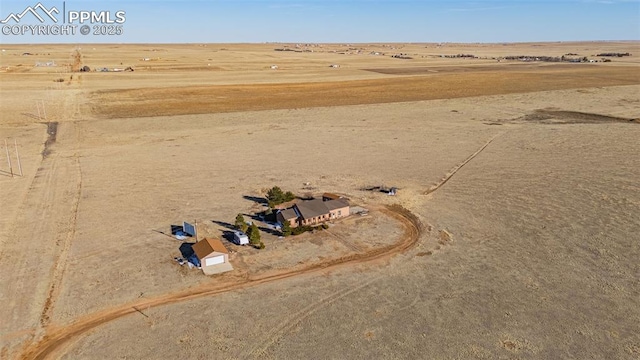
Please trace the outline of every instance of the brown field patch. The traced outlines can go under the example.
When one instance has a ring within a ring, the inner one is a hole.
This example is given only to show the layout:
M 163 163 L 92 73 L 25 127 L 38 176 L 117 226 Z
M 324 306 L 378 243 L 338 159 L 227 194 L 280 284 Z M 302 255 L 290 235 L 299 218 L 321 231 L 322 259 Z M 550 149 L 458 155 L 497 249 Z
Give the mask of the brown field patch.
M 627 67 L 575 66 L 558 66 L 517 72 L 513 71 L 484 71 L 397 78 L 326 82 L 205 86 L 163 87 L 151 88 L 95 91 L 92 95 L 92 111 L 98 118 L 119 118 L 161 116 L 296 108 L 385 103 L 466 97 L 590 87 L 640 84 L 640 73 Z

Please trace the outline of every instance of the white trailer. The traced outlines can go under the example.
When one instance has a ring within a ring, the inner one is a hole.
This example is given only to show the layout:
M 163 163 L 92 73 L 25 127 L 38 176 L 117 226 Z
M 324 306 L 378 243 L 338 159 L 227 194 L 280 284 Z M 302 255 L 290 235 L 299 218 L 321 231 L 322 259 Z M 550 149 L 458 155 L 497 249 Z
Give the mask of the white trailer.
M 233 242 L 237 245 L 244 245 L 249 244 L 249 240 L 248 236 L 244 233 L 240 231 L 234 231 L 233 234 Z

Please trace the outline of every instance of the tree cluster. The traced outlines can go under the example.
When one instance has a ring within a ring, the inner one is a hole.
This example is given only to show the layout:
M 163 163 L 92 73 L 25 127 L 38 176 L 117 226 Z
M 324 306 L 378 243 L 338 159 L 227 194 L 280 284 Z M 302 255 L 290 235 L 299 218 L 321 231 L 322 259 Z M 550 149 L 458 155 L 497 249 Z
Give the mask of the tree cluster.
M 267 198 L 269 207 L 273 208 L 275 206 L 295 199 L 295 196 L 291 191 L 283 192 L 281 188 L 277 186 L 272 187 L 267 193 Z
M 617 57 L 630 56 L 631 54 L 627 52 L 628 53 L 600 53 L 595 56 L 606 57 Z
M 456 54 L 454 55 L 440 55 L 441 57 L 446 58 L 477 58 L 477 56 L 470 54 Z

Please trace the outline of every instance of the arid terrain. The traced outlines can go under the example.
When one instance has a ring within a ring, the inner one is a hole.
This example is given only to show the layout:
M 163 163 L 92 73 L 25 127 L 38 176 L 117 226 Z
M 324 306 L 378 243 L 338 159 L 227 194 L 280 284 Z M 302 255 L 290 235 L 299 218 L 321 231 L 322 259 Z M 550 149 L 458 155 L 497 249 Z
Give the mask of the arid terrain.
M 640 359 L 640 70 L 640 42 L 559 42 L 507 44 L 370 44 L 2 45 L 0 70 L 0 359 L 253 358 L 622 359 Z M 284 239 L 264 231 L 265 250 L 226 244 L 235 271 L 210 277 L 176 264 L 180 242 L 170 235 L 170 225 L 197 220 L 201 236 L 220 237 L 238 213 L 252 214 L 262 208 L 256 201 L 274 184 L 300 195 L 336 192 L 370 211 L 368 216 L 353 215 L 323 231 Z M 396 197 L 363 189 L 374 186 L 398 186 Z M 535 61 L 545 56 L 587 59 L 581 63 Z M 10 175 L 18 171 L 14 140 L 19 150 L 23 176 Z M 595 56 L 607 52 L 632 54 L 622 57 Z M 13 168 L 6 163 L 5 138 Z M 529 55 L 528 61 L 504 59 Z

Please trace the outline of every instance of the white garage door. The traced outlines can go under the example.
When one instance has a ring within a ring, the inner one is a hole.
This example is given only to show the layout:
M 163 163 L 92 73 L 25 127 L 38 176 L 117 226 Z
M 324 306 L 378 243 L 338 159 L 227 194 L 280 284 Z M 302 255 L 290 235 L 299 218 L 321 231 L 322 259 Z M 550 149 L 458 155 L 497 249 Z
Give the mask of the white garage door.
M 205 266 L 210 266 L 224 263 L 224 256 L 218 256 L 214 257 L 205 259 Z

